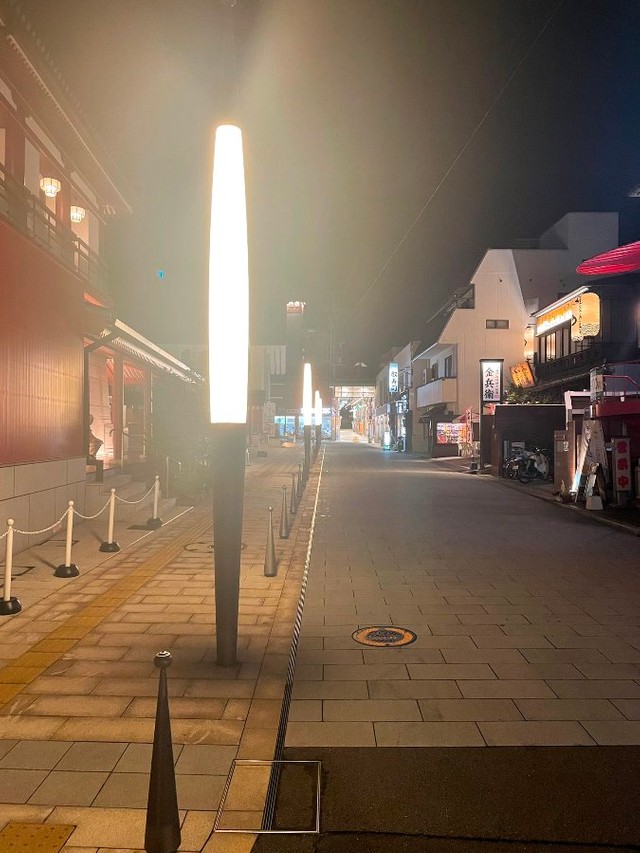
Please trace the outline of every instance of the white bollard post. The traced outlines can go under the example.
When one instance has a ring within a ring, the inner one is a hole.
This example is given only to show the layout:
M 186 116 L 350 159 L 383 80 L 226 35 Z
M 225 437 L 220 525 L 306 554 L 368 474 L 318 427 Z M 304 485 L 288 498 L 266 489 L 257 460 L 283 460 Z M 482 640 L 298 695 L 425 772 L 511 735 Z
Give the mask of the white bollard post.
M 158 475 L 155 476 L 153 506 L 153 514 L 151 518 L 149 518 L 146 525 L 148 529 L 153 530 L 157 529 L 162 526 L 162 520 L 158 516 L 158 511 L 160 491 L 160 479 Z
M 80 574 L 77 565 L 71 563 L 71 555 L 73 540 L 74 500 L 68 501 L 67 520 L 65 550 L 65 562 L 57 567 L 54 573 L 54 577 L 65 578 L 75 577 Z
M 17 613 L 22 609 L 20 601 L 16 598 L 11 596 L 11 581 L 13 554 L 14 520 L 10 518 L 7 521 L 7 529 L 5 555 L 5 567 L 3 593 L 3 597 L 0 603 L 0 615 L 11 615 Z
M 115 488 L 111 488 L 110 493 L 108 529 L 108 536 L 107 541 L 102 543 L 99 549 L 102 552 L 116 552 L 120 551 L 120 546 L 114 539 L 116 492 Z

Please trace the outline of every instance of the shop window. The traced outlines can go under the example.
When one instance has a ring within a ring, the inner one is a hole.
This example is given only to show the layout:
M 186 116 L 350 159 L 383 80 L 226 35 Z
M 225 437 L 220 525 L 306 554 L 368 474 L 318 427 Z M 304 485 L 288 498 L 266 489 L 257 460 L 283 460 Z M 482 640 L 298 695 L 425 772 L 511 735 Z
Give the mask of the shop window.
M 509 329 L 509 320 L 505 319 L 486 319 L 486 329 Z
M 544 340 L 545 352 L 545 360 L 548 361 L 556 359 L 556 336 L 555 331 L 545 336 Z

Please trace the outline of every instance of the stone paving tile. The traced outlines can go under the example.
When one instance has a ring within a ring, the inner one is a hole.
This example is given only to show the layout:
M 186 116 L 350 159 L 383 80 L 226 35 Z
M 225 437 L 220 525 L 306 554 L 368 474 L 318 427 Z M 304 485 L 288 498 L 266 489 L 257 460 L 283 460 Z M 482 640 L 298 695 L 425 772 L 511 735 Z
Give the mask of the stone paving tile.
M 306 681 L 295 679 L 293 689 L 293 699 L 317 700 L 328 699 L 365 699 L 370 698 L 366 681 L 350 682 L 340 682 Z
M 375 728 L 376 745 L 380 747 L 437 747 L 464 746 L 484 746 L 484 741 L 475 723 L 471 722 L 421 722 L 407 723 L 379 722 L 374 724 Z
M 583 726 L 595 741 L 599 745 L 640 745 L 640 721 L 619 720 L 621 721 L 587 721 L 583 722 Z
M 402 664 L 365 664 L 356 666 L 352 665 L 327 665 L 323 667 L 325 681 L 343 681 L 408 679 L 407 667 Z M 304 670 L 300 674 L 304 679 Z
M 290 747 L 321 746 L 350 747 L 372 747 L 376 745 L 373 724 L 369 722 L 290 722 L 287 731 L 285 744 Z
M 496 676 L 493 670 L 486 664 L 477 663 L 461 664 L 446 664 L 407 664 L 409 675 L 412 680 L 425 680 L 429 679 L 442 680 L 450 679 L 459 680 L 484 679 L 495 680 Z
M 400 699 L 461 698 L 461 693 L 456 682 L 451 680 L 447 681 L 428 680 L 394 681 L 382 681 L 373 681 L 368 684 L 368 688 L 371 699 L 381 700 Z
M 105 772 L 71 771 L 63 771 L 53 770 L 46 778 L 29 799 L 30 803 L 40 805 L 63 806 L 87 806 L 91 804 L 107 779 L 109 774 Z
M 603 699 L 558 699 L 554 700 L 515 700 L 525 719 L 536 720 L 611 720 L 623 719 L 620 712 L 610 701 Z
M 399 700 L 325 700 L 322 704 L 322 721 L 329 722 L 352 721 L 418 721 L 422 719 L 418 705 L 415 700 Z
M 45 823 L 60 824 L 72 824 L 76 826 L 69 842 L 78 847 L 100 847 L 103 839 L 108 838 L 112 849 L 131 850 L 143 850 L 146 813 L 144 809 L 121 808 L 115 809 L 99 808 L 67 807 L 61 806 L 53 809 Z
M 522 719 L 522 715 L 512 700 L 500 699 L 457 699 L 422 699 L 418 702 L 422 716 L 425 721 L 497 721 L 518 720 Z
M 618 708 L 625 717 L 630 720 L 640 720 L 640 699 L 612 699 L 612 704 Z
M 26 803 L 47 775 L 48 770 L 16 769 L 6 769 L 2 768 L 0 771 L 0 802 L 13 804 Z
M 481 722 L 477 724 L 488 746 L 528 746 L 593 745 L 594 741 L 580 723 L 571 721 L 526 721 L 516 722 Z M 585 726 L 591 725 L 587 722 Z
M 57 742 L 24 740 L 16 744 L 0 761 L 0 768 L 49 770 L 54 767 L 69 749 L 69 744 Z
M 126 749 L 126 743 L 107 743 L 79 742 L 72 744 L 57 764 L 55 770 L 106 771 L 112 771 Z
M 322 714 L 323 702 L 320 700 L 299 700 L 293 699 L 290 705 L 288 720 L 291 722 L 299 722 L 310 721 L 319 722 L 323 719 Z
M 544 681 L 538 680 L 495 680 L 458 680 L 457 684 L 464 698 L 509 698 L 513 699 L 520 698 L 556 698 L 554 692 Z M 565 682 L 569 684 L 573 682 Z
M 599 680 L 573 680 L 567 681 L 549 680 L 549 686 L 559 698 L 571 699 L 576 698 L 600 698 L 617 699 L 640 698 L 640 685 L 633 681 Z
M 584 680 L 584 675 L 574 666 L 570 664 L 531 664 L 524 662 L 520 664 L 509 664 L 495 663 L 491 665 L 497 677 L 504 680 L 517 679 L 539 679 L 546 680 L 553 679 L 558 680 L 575 679 Z

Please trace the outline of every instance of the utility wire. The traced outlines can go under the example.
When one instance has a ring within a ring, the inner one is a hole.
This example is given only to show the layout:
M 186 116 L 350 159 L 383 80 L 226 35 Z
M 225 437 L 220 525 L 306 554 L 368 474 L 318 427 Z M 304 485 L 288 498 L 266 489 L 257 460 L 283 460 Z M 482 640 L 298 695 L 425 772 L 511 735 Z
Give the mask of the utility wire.
M 494 108 L 500 100 L 535 46 L 547 29 L 553 19 L 564 4 L 565 0 L 560 0 L 557 4 L 530 45 L 525 52 L 504 84 L 474 129 L 469 137 L 419 211 L 387 259 L 360 298 L 361 303 L 377 284 L 402 247 L 452 171 L 489 117 Z

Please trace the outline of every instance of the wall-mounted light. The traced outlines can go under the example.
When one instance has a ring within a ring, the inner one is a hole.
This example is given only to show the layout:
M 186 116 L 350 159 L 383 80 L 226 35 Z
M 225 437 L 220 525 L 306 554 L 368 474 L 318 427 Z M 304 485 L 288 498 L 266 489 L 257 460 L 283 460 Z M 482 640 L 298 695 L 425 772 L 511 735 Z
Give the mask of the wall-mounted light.
M 61 184 L 58 179 L 51 177 L 42 177 L 40 180 L 40 186 L 46 197 L 55 198 L 61 189 Z
M 70 210 L 70 218 L 71 222 L 76 223 L 81 223 L 85 218 L 86 214 L 86 210 L 83 206 L 71 205 Z

